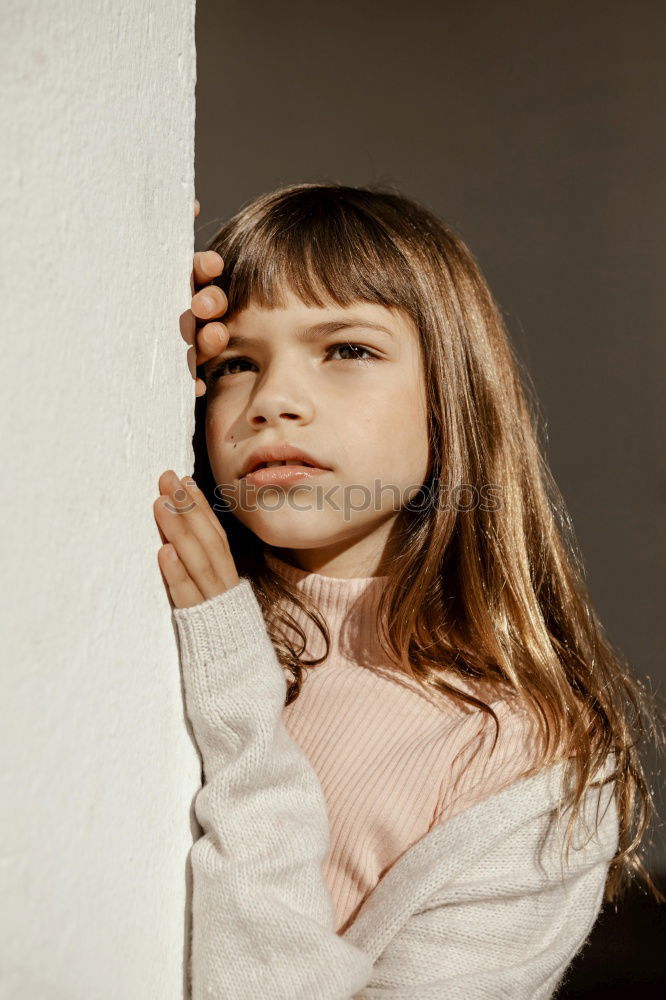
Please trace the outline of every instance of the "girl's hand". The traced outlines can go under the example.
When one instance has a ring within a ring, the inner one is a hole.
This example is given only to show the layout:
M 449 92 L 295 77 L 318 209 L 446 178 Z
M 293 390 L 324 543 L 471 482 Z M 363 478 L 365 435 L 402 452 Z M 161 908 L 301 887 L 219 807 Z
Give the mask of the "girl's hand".
M 216 251 L 195 252 L 191 282 L 191 290 L 193 294 L 191 302 L 192 321 L 195 327 L 195 338 L 196 366 L 201 365 L 224 350 L 228 341 L 228 332 L 224 324 L 214 321 L 225 313 L 228 305 L 226 294 L 215 285 L 209 285 L 210 281 L 221 274 L 223 269 L 223 260 Z M 206 387 L 202 379 L 196 377 L 195 396 L 205 395 Z M 200 202 L 195 199 L 195 219 L 200 211 Z M 203 286 L 202 290 L 194 290 Z
M 175 608 L 191 607 L 228 590 L 241 581 L 230 551 L 227 536 L 201 491 L 191 477 L 178 478 L 175 472 L 168 470 L 161 475 L 158 484 L 160 495 L 152 508 L 164 545 L 158 550 L 158 562 Z

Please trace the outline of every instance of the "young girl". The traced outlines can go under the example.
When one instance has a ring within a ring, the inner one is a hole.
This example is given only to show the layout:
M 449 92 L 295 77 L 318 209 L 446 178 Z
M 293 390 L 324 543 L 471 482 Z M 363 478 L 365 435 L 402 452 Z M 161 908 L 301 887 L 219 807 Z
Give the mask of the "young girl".
M 638 853 L 654 805 L 636 747 L 657 717 L 644 689 L 612 650 L 591 607 L 565 509 L 538 447 L 536 427 L 500 315 L 475 261 L 463 242 L 423 207 L 391 191 L 302 183 L 259 197 L 228 222 L 196 260 L 192 312 L 202 321 L 196 344 L 201 373 L 194 481 L 164 472 L 154 510 L 164 544 L 157 557 L 173 603 L 189 715 L 205 768 L 195 812 L 205 834 L 193 846 L 193 931 L 190 967 L 193 998 L 392 998 L 551 997 L 596 920 L 602 902 L 618 900 L 635 872 L 661 901 Z

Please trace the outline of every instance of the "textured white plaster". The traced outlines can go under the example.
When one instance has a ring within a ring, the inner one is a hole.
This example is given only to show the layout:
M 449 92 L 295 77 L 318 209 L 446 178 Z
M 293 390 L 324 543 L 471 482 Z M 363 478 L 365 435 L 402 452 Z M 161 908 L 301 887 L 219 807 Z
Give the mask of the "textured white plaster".
M 183 965 L 188 927 L 187 855 L 192 842 L 190 807 L 199 782 L 199 760 L 185 723 L 175 637 L 156 554 L 161 542 L 152 512 L 159 474 L 168 467 L 190 473 L 194 391 L 177 317 L 188 307 L 193 238 L 194 0 L 3 0 L 0 13 L 1 157 L 2 462 L 3 470 L 1 777 L 2 792 L 0 997 L 4 1000 L 164 1000 L 183 997 Z

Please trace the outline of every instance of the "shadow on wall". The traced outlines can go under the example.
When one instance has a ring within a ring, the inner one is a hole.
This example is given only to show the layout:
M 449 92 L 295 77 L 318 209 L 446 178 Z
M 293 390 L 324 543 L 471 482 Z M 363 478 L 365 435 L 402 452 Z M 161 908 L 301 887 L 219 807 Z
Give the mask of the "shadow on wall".
M 664 968 L 664 947 L 666 940 L 666 906 L 660 906 L 633 889 L 614 913 L 612 906 L 605 904 L 586 946 L 570 966 L 564 982 L 556 996 L 556 1000 L 573 1000 L 579 998 L 613 1000 L 626 1000 L 630 997 L 640 1000 L 661 1000 L 666 994 L 666 976 Z M 653 879 L 661 891 L 666 891 L 666 873 Z

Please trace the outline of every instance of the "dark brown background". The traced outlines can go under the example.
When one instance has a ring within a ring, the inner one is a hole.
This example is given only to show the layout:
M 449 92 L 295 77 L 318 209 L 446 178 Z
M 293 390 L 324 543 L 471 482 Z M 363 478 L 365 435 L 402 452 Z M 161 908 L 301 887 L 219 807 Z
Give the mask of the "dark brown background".
M 196 188 L 203 207 L 197 225 L 197 248 L 202 248 L 220 223 L 258 193 L 298 181 L 387 182 L 426 204 L 457 231 L 474 252 L 506 317 L 511 336 L 535 386 L 546 428 L 548 458 L 573 519 L 595 604 L 611 640 L 655 689 L 664 685 L 663 490 L 664 417 L 658 380 L 663 370 L 664 174 L 666 166 L 664 116 L 666 5 L 658 0 L 559 2 L 396 2 L 282 3 L 199 0 L 197 15 L 198 80 L 197 89 Z M 663 830 L 656 826 L 650 861 L 659 872 L 666 872 Z M 619 955 L 622 933 L 612 949 Z

